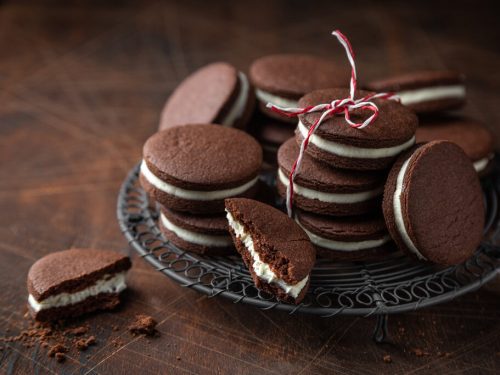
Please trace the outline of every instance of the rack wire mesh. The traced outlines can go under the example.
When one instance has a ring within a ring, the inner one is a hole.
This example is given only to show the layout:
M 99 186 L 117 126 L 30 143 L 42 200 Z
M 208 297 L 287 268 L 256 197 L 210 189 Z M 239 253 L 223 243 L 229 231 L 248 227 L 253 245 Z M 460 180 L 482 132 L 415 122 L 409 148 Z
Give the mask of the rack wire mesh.
M 500 231 L 500 224 L 498 220 L 498 197 L 500 190 L 500 172 L 496 169 L 491 178 L 483 181 L 484 198 L 487 211 L 483 242 L 472 257 L 461 265 L 445 267 L 415 261 L 400 253 L 396 253 L 379 261 L 342 263 L 319 259 L 311 274 L 311 283 L 308 293 L 302 303 L 295 305 L 283 303 L 256 288 L 248 271 L 239 257 L 209 257 L 183 251 L 164 238 L 157 225 L 157 211 L 150 203 L 147 195 L 138 184 L 139 164 L 128 173 L 119 193 L 117 213 L 120 226 L 131 247 L 153 267 L 184 287 L 192 288 L 211 297 L 222 296 L 236 303 L 245 303 L 266 310 L 284 310 L 290 314 L 301 313 L 315 314 L 324 317 L 333 317 L 337 315 L 378 316 L 374 337 L 377 342 L 385 341 L 387 334 L 387 315 L 406 312 L 448 301 L 478 288 L 500 272 L 500 251 L 496 244 Z M 272 176 L 262 176 L 266 183 L 272 183 Z

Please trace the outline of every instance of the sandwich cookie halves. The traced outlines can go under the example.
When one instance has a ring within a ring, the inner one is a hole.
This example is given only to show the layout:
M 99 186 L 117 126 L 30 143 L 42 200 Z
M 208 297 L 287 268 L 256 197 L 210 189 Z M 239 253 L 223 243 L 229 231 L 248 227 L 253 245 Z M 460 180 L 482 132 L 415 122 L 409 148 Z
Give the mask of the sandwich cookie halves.
M 366 87 L 369 90 L 380 92 L 394 92 L 400 97 L 402 104 L 406 105 L 419 114 L 422 114 L 459 108 L 465 104 L 466 96 L 464 76 L 458 73 L 451 71 L 420 71 L 370 82 Z
M 389 234 L 383 218 L 380 212 L 373 214 L 354 217 L 345 217 L 341 218 L 314 214 L 299 210 L 297 210 L 295 218 L 297 223 L 301 226 L 308 235 L 311 241 L 316 248 L 319 256 L 337 260 L 365 260 L 377 258 L 394 250 L 395 246 Z
M 399 157 L 390 172 L 384 192 L 383 210 L 386 223 L 392 237 L 400 249 L 418 259 L 444 265 L 453 265 L 461 263 L 467 259 L 474 253 L 482 238 L 485 211 L 482 192 L 478 176 L 470 160 L 461 148 L 455 144 L 447 141 L 433 141 L 428 143 L 419 145 Z
M 97 310 L 107 310 L 115 308 L 120 302 L 119 294 L 126 289 L 125 276 L 131 265 L 129 258 L 117 252 L 92 249 L 72 249 L 52 253 L 40 259 L 32 265 L 28 273 L 27 286 L 29 294 L 28 303 L 29 311 L 34 318 L 41 321 L 51 321 L 74 317 Z
M 219 255 L 234 254 L 235 252 L 232 239 L 228 229 L 228 224 L 224 215 L 211 216 L 201 215 L 193 215 L 185 213 L 173 211 L 162 207 L 160 211 L 159 226 L 165 237 L 182 250 L 210 255 Z
M 337 168 L 360 170 L 378 170 L 390 167 L 397 156 L 403 151 L 411 147 L 415 142 L 415 133 L 418 123 L 416 115 L 408 108 L 393 100 L 371 99 L 377 106 L 379 111 L 378 116 L 371 125 L 361 129 L 349 126 L 342 115 L 333 116 L 322 122 L 311 137 L 306 153 L 318 160 Z M 349 97 L 349 91 L 345 89 L 326 89 L 314 91 L 306 95 L 299 100 L 299 107 L 304 108 L 324 103 L 329 103 L 335 100 Z M 299 145 L 307 135 L 310 127 L 318 120 L 322 113 L 318 112 L 299 115 L 299 121 L 296 133 L 296 139 Z M 360 109 L 351 112 L 351 120 L 355 122 L 363 122 L 366 118 L 366 112 Z M 354 97 L 364 97 L 372 93 L 364 91 L 358 91 Z
M 380 207 L 384 188 L 386 173 L 370 171 L 363 172 L 338 169 L 319 162 L 306 154 L 302 160 L 302 167 L 294 182 L 294 205 L 303 210 L 322 214 L 343 216 L 358 215 L 372 211 Z M 277 180 L 278 193 L 286 199 L 286 190 L 289 183 L 289 176 L 290 172 L 299 152 L 299 147 L 293 138 L 281 146 L 278 153 L 278 160 L 279 166 Z
M 313 90 L 334 87 L 347 87 L 349 83 L 349 72 L 334 62 L 317 56 L 301 54 L 280 54 L 261 57 L 253 62 L 250 68 L 250 79 L 255 87 L 258 104 L 262 112 L 270 116 L 286 122 L 296 123 L 295 119 L 283 117 L 266 108 L 266 104 L 270 103 L 282 107 L 297 107 L 299 98 Z
M 143 160 L 140 171 L 140 180 L 142 187 L 159 203 L 170 209 L 184 212 L 213 214 L 219 212 L 224 212 L 224 198 L 240 196 L 253 196 L 257 189 L 258 173 L 262 163 L 262 150 L 256 140 L 244 132 L 236 129 L 222 127 L 217 125 L 202 124 L 175 127 L 156 133 L 147 140 L 143 148 Z
M 176 88 L 167 101 L 162 112 L 159 128 L 161 130 L 180 125 L 193 124 L 203 124 L 212 123 L 230 127 L 244 128 L 250 117 L 255 104 L 255 98 L 254 91 L 249 82 L 247 76 L 228 63 L 216 62 L 201 68 L 190 75 Z
M 226 200 L 226 210 L 230 231 L 237 249 L 249 270 L 255 284 L 257 288 L 275 296 L 280 300 L 290 303 L 300 304 L 306 293 L 310 282 L 310 274 L 316 258 L 316 252 L 307 235 L 294 220 L 275 208 L 253 200 L 240 198 Z
M 416 132 L 416 139 L 418 143 L 436 140 L 447 140 L 457 144 L 461 147 L 473 163 L 474 167 L 480 176 L 486 174 L 494 157 L 494 139 L 491 131 L 480 122 L 467 118 L 446 117 L 442 118 L 427 119 L 422 122 Z

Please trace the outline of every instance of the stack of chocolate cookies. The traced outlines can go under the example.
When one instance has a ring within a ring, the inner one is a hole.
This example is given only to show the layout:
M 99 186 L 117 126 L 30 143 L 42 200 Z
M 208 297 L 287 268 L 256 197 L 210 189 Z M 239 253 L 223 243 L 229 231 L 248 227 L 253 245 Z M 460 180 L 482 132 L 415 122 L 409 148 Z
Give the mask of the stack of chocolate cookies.
M 253 138 L 243 131 L 218 125 L 206 124 L 195 124 L 170 127 L 151 136 L 146 142 L 143 148 L 143 159 L 140 170 L 140 181 L 143 188 L 159 206 L 160 213 L 159 226 L 166 238 L 181 249 L 203 254 L 216 255 L 231 254 L 235 252 L 224 210 L 224 200 L 228 198 L 241 197 L 253 197 L 259 188 L 258 175 L 262 162 L 262 151 L 260 145 Z
M 494 155 L 494 144 L 492 132 L 479 121 L 459 115 L 456 111 L 463 108 L 466 104 L 466 96 L 465 75 L 453 71 L 443 70 L 441 71 L 420 71 L 394 76 L 372 81 L 364 85 L 367 89 L 375 91 L 394 92 L 400 97 L 401 103 L 415 111 L 419 118 L 419 127 L 416 134 L 417 143 L 438 140 L 448 140 L 461 147 L 473 163 L 475 169 L 481 178 L 491 172 L 491 166 Z
M 414 146 L 418 120 L 413 111 L 397 102 L 390 100 L 374 100 L 379 109 L 379 116 L 373 125 L 360 130 L 347 125 L 343 116 L 335 116 L 323 122 L 311 138 L 302 161 L 302 166 L 294 182 L 293 204 L 295 208 L 295 219 L 306 231 L 320 256 L 341 260 L 356 260 L 376 257 L 395 249 L 387 230 L 382 213 L 382 198 L 388 170 L 400 153 Z M 299 116 L 295 138 L 290 139 L 281 146 L 278 153 L 278 165 L 277 187 L 281 196 L 285 199 L 289 180 L 290 173 L 299 153 L 299 147 L 313 123 L 317 120 L 321 113 L 312 113 Z M 347 89 L 325 89 L 311 92 L 299 100 L 298 107 L 304 108 L 322 103 L 329 103 L 336 99 L 348 97 L 349 93 Z M 360 120 L 367 114 L 360 111 L 353 111 L 352 116 L 353 121 Z M 370 92 L 358 91 L 355 96 L 360 97 L 366 96 Z
M 280 145 L 293 136 L 296 125 L 295 119 L 281 116 L 266 108 L 268 102 L 279 106 L 290 107 L 297 107 L 299 98 L 313 90 L 331 87 L 347 87 L 349 80 L 349 72 L 341 68 L 333 61 L 316 56 L 303 54 L 280 54 L 261 57 L 253 62 L 250 67 L 249 78 L 255 90 L 257 109 L 249 124 L 248 129 L 263 146 L 265 166 L 275 170 L 277 163 L 277 152 Z

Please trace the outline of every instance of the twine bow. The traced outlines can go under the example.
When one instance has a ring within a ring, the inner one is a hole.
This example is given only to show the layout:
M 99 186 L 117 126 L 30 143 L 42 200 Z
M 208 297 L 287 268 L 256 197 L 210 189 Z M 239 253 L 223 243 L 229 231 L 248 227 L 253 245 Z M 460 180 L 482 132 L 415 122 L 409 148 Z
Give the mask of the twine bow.
M 399 100 L 395 94 L 391 93 L 378 93 L 370 94 L 362 98 L 355 99 L 355 93 L 357 86 L 357 76 L 353 50 L 349 40 L 338 30 L 331 32 L 338 40 L 344 48 L 351 67 L 350 94 L 348 98 L 334 100 L 330 103 L 320 104 L 303 108 L 290 108 L 280 107 L 267 102 L 266 106 L 276 113 L 289 117 L 296 117 L 302 114 L 318 112 L 323 112 L 320 116 L 309 129 L 308 133 L 301 144 L 299 154 L 290 172 L 286 195 L 286 204 L 288 215 L 292 218 L 293 191 L 294 181 L 301 168 L 304 153 L 308 146 L 311 137 L 319 126 L 327 119 L 339 114 L 343 113 L 346 121 L 348 125 L 354 128 L 361 129 L 367 127 L 377 119 L 379 112 L 377 105 L 370 100 L 375 99 L 380 99 Z M 362 122 L 358 123 L 351 120 L 351 112 L 357 109 L 372 111 L 372 114 Z

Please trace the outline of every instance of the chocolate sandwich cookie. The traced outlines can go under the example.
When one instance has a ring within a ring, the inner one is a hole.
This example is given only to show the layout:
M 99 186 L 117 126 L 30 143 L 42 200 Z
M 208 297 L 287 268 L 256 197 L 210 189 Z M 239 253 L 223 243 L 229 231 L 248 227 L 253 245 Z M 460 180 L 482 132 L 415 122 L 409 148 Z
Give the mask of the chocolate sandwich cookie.
M 259 107 L 263 113 L 280 120 L 295 124 L 295 119 L 283 117 L 265 107 L 268 102 L 281 107 L 297 107 L 299 98 L 313 90 L 332 87 L 349 87 L 349 72 L 332 61 L 315 56 L 302 54 L 280 54 L 262 57 L 253 62 L 250 68 L 250 79 L 254 86 Z
M 198 214 L 224 212 L 224 198 L 240 196 L 252 197 L 257 189 L 258 173 L 262 163 L 262 150 L 256 140 L 244 132 L 236 129 L 222 127 L 217 125 L 202 124 L 175 127 L 156 133 L 147 140 L 143 149 L 143 161 L 141 165 L 140 182 L 146 192 L 162 205 L 173 210 Z
M 371 99 L 378 106 L 379 114 L 375 121 L 367 127 L 360 129 L 349 126 L 343 115 L 334 116 L 324 121 L 310 138 L 306 153 L 312 157 L 333 167 L 357 170 L 377 170 L 389 168 L 397 156 L 403 151 L 411 147 L 415 142 L 415 133 L 418 123 L 417 117 L 411 110 L 394 100 Z M 331 102 L 336 99 L 341 99 L 349 97 L 349 91 L 345 89 L 327 89 L 314 91 L 306 95 L 299 100 L 299 107 L 303 108 Z M 296 135 L 296 141 L 300 144 L 307 135 L 310 127 L 315 123 L 322 114 L 321 111 L 300 115 Z M 367 118 L 366 111 L 354 109 L 351 113 L 351 120 L 355 122 L 362 122 Z M 370 94 L 370 92 L 358 91 L 355 97 L 360 98 Z
M 473 163 L 475 169 L 481 176 L 488 171 L 490 163 L 494 157 L 494 141 L 492 133 L 481 123 L 471 119 L 455 117 L 445 117 L 441 118 L 427 119 L 421 123 L 416 132 L 416 138 L 417 142 L 424 142 L 436 140 L 447 140 L 457 144 L 462 148 Z
M 315 262 L 316 252 L 307 235 L 294 220 L 275 208 L 249 199 L 226 199 L 226 210 L 230 231 L 237 249 L 249 270 L 257 288 L 275 296 L 280 300 L 290 303 L 300 304 L 306 293 L 310 282 L 310 273 Z
M 466 97 L 465 84 L 465 79 L 463 75 L 452 71 L 420 71 L 371 82 L 365 86 L 369 90 L 380 92 L 394 92 L 400 97 L 402 104 L 406 105 L 418 113 L 422 114 L 459 108 L 465 104 Z
M 253 133 L 263 148 L 264 161 L 270 165 L 275 166 L 277 165 L 277 153 L 280 146 L 289 139 L 294 137 L 294 128 L 289 125 L 270 118 L 266 118 L 263 116 L 257 116 L 252 122 L 252 127 Z
M 166 238 L 182 250 L 203 254 L 212 255 L 222 255 L 235 253 L 233 242 L 228 229 L 227 221 L 224 214 L 215 216 L 195 215 L 169 210 L 163 207 L 160 214 L 159 223 L 160 229 Z
M 250 117 L 255 104 L 255 98 L 254 91 L 244 73 L 240 72 L 230 64 L 222 62 L 218 62 L 207 65 L 196 71 L 189 76 L 176 88 L 167 101 L 162 113 L 159 128 L 161 130 L 180 125 L 200 123 L 200 124 L 213 123 L 231 127 L 244 128 Z
M 394 250 L 395 246 L 389 235 L 383 216 L 380 212 L 370 215 L 366 215 L 355 217 L 345 217 L 341 218 L 314 214 L 303 211 L 297 210 L 295 220 L 304 230 L 317 250 L 318 255 L 325 258 L 348 261 L 376 259 Z
M 330 215 L 346 216 L 363 214 L 380 208 L 384 188 L 386 173 L 369 171 L 361 173 L 356 171 L 336 169 L 318 161 L 305 154 L 302 160 L 302 166 L 294 181 L 294 190 L 293 202 L 296 207 L 311 212 Z M 299 153 L 299 149 L 293 137 L 281 146 L 278 153 L 278 160 L 279 166 L 277 180 L 278 193 L 286 199 L 286 190 L 289 183 L 289 175 Z
M 97 310 L 106 310 L 115 308 L 120 302 L 119 295 L 126 287 L 125 278 L 126 272 L 131 266 L 129 258 L 117 252 L 91 249 L 73 249 L 52 253 L 40 259 L 32 265 L 28 273 L 27 286 L 29 294 L 28 305 L 30 313 L 38 321 L 51 321 L 74 317 Z
M 455 144 L 447 141 L 434 141 L 419 145 L 402 155 L 391 169 L 385 188 L 383 206 L 384 217 L 390 233 L 399 248 L 416 258 L 444 265 L 455 265 L 463 262 L 474 253 L 482 238 L 485 211 L 482 192 L 478 176 L 470 160 L 461 148 Z

